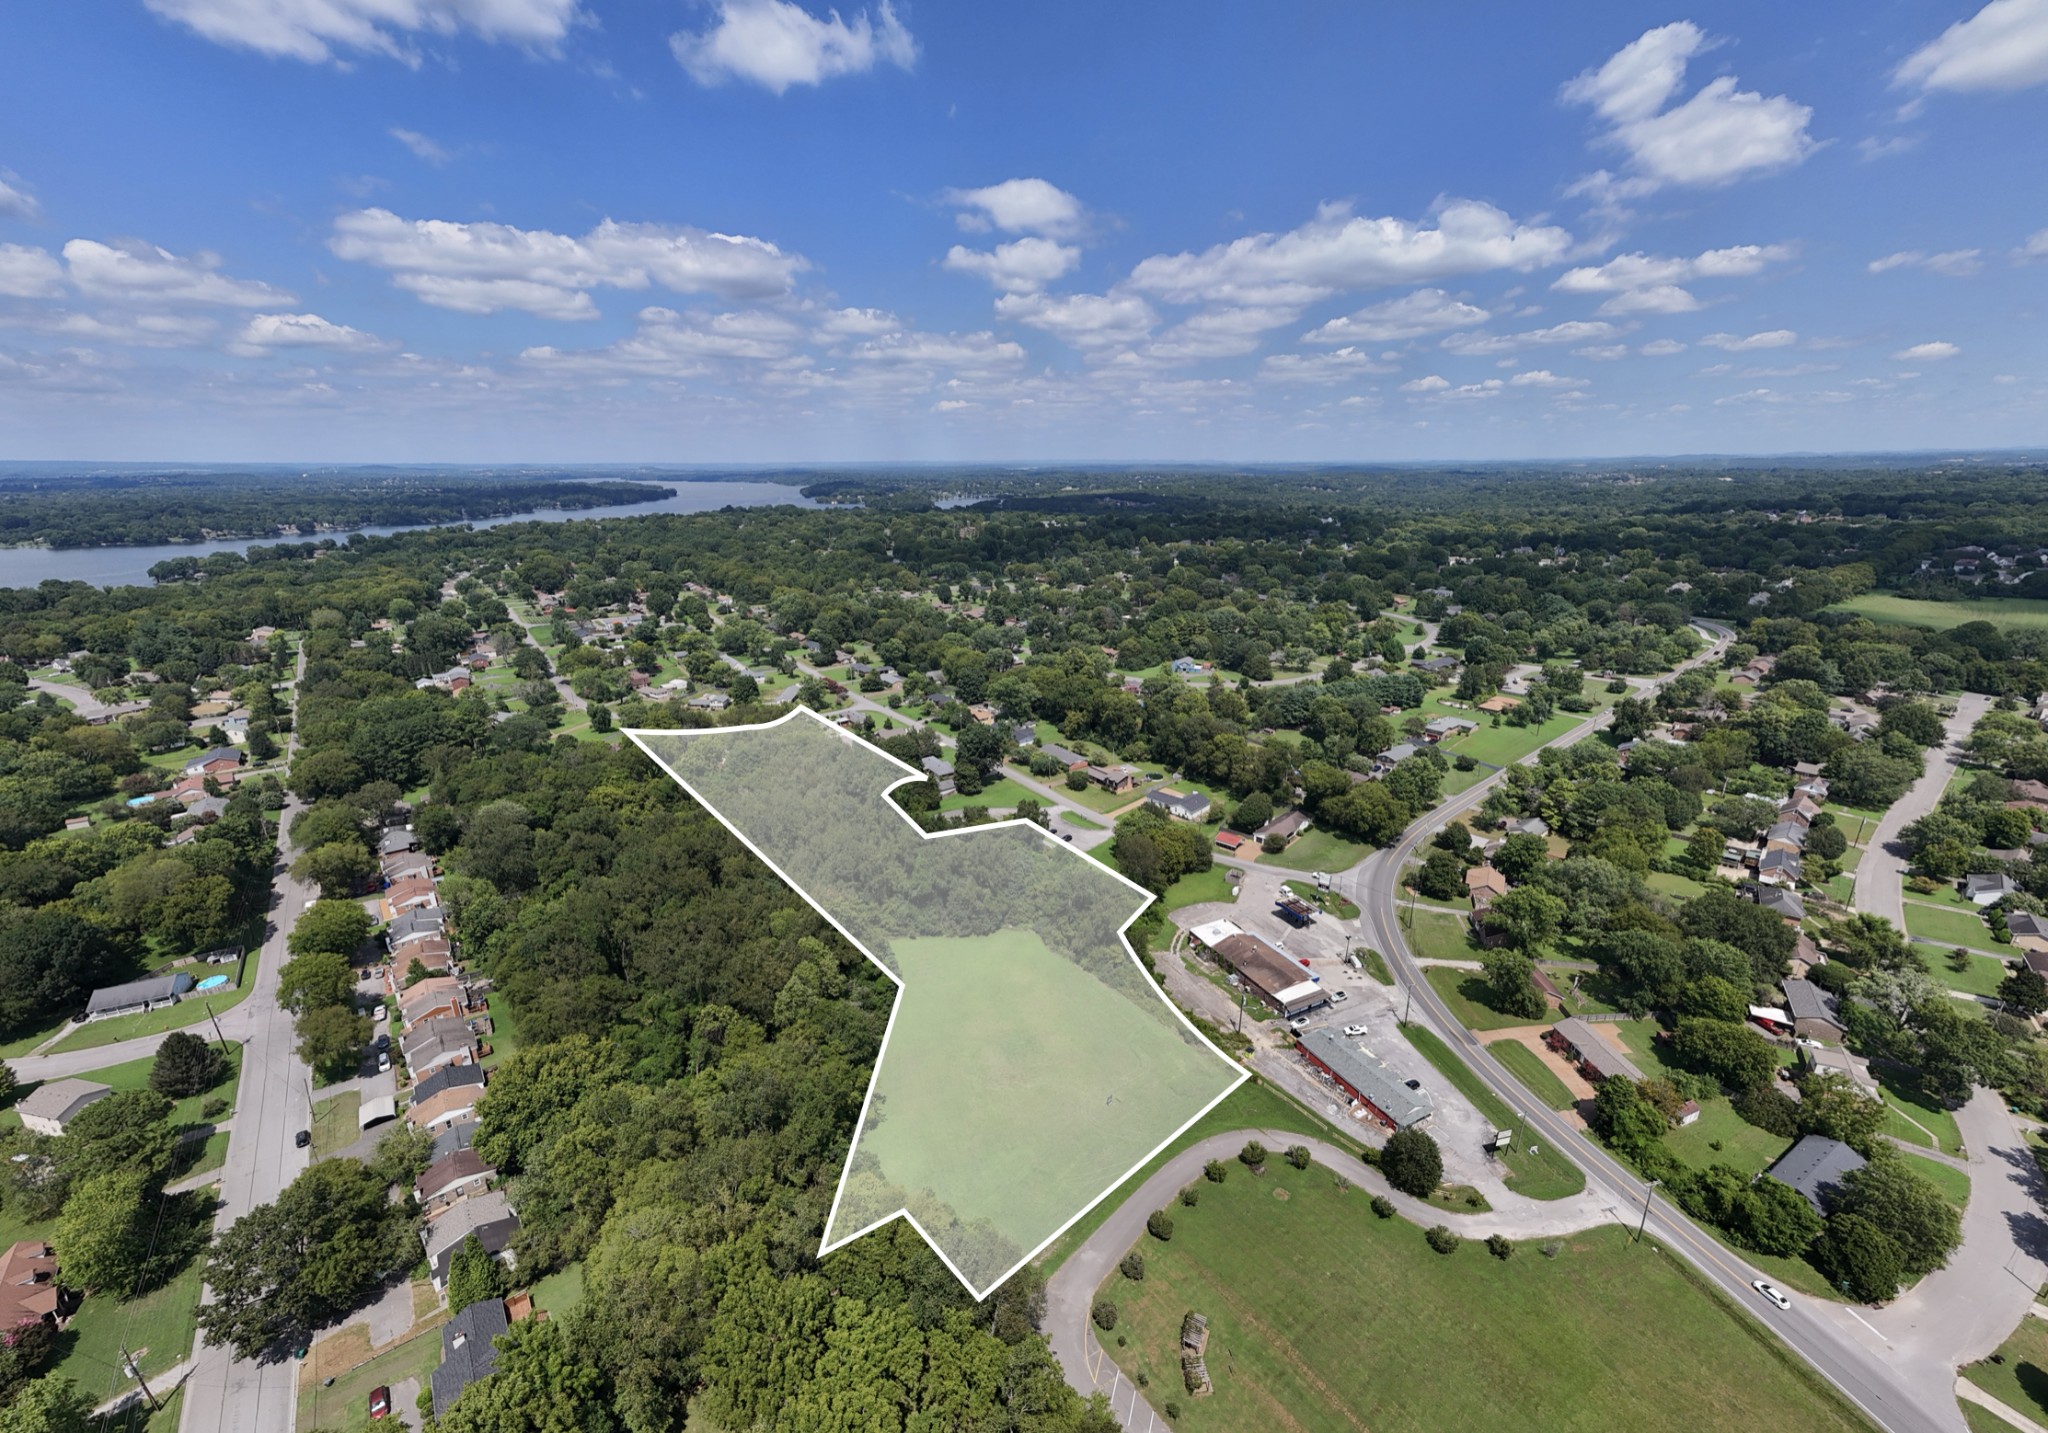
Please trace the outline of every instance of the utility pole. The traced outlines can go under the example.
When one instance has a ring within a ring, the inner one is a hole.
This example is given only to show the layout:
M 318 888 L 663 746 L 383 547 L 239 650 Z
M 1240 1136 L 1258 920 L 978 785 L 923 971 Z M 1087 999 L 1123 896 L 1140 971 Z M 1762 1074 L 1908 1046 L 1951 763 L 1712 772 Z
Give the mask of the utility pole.
M 159 1408 L 160 1404 L 147 1385 L 133 1356 L 125 1344 L 120 1345 L 124 1369 L 135 1378 L 146 1400 L 153 1411 Z
M 202 1006 L 205 1010 L 215 1030 L 223 1055 L 227 1053 L 228 1045 L 222 1032 L 216 1015 L 212 1010 L 209 1002 L 202 1002 Z
M 1646 1229 L 1647 1218 L 1653 1193 L 1656 1188 L 1661 1185 L 1661 1180 L 1650 1180 L 1645 1190 L 1643 1211 L 1637 1235 L 1632 1243 L 1640 1242 Z
M 1241 1033 L 1243 1013 L 1246 999 L 1246 993 L 1241 987 L 1240 992 L 1240 1002 L 1238 1015 L 1234 1033 Z

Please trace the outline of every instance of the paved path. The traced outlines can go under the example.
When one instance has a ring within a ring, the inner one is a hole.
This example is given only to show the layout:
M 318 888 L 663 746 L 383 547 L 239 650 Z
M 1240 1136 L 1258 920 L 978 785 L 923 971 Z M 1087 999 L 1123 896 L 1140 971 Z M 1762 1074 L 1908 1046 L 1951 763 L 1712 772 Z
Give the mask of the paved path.
M 1911 859 L 1898 841 L 1901 830 L 1931 812 L 1959 767 L 1961 742 L 1991 705 L 1991 697 L 1967 693 L 1958 699 L 1954 712 L 1944 723 L 1944 741 L 1926 751 L 1923 775 L 1882 816 L 1865 844 L 1865 854 L 1858 863 L 1853 886 L 1853 904 L 1858 911 L 1882 916 L 1903 932 L 1905 928 L 1903 885 Z
M 1979 1088 L 1955 1116 L 1968 1156 L 1972 1192 L 1963 1220 L 1964 1241 L 1946 1267 L 1930 1275 L 1890 1305 L 1865 1315 L 1903 1362 L 1932 1379 L 1945 1382 L 1956 1368 L 1992 1353 L 2027 1314 L 2048 1273 L 2048 1221 L 2041 1213 L 2048 1189 L 2021 1132 L 2007 1113 L 2003 1099 L 1995 1092 Z
M 1960 1398 L 1990 1410 L 2022 1433 L 2048 1433 L 2048 1428 L 1959 1376 L 1955 1381 L 1955 1393 Z
M 1307 1145 L 1315 1162 L 1368 1190 L 1391 1198 L 1402 1216 L 1423 1225 L 1445 1224 L 1469 1238 L 1484 1238 L 1496 1232 L 1517 1240 L 1562 1235 L 1614 1221 L 1601 1202 L 1585 1196 L 1559 1201 L 1536 1201 L 1509 1194 L 1490 1213 L 1453 1213 L 1393 1191 L 1379 1174 L 1347 1151 L 1315 1138 L 1281 1131 L 1249 1129 L 1209 1137 L 1175 1155 L 1118 1205 L 1105 1221 L 1061 1264 L 1048 1281 L 1045 1325 L 1049 1342 L 1072 1384 L 1085 1395 L 1098 1390 L 1108 1394 L 1122 1427 L 1135 1430 L 1171 1427 L 1126 1379 L 1095 1339 L 1089 1317 L 1096 1291 L 1139 1238 L 1151 1212 L 1171 1204 L 1178 1190 L 1201 1177 L 1203 1166 L 1214 1158 L 1233 1163 L 1232 1177 L 1252 1177 L 1233 1162 L 1246 1141 L 1256 1138 L 1272 1152 L 1268 1178 L 1293 1172 L 1281 1156 L 1292 1145 Z
M 89 721 L 102 720 L 146 709 L 148 703 L 138 701 L 126 702 L 110 705 L 99 700 L 91 691 L 79 686 L 32 677 L 28 683 L 32 690 L 48 694 L 70 705 L 77 714 Z

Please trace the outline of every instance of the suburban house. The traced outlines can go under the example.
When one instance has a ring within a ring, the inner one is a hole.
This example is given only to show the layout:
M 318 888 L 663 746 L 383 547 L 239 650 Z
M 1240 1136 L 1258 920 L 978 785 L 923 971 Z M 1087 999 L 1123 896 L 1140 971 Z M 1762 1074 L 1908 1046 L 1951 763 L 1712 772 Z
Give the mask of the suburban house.
M 439 1161 L 456 1152 L 472 1148 L 477 1123 L 472 1119 L 462 1119 L 442 1125 L 435 1133 L 429 1156 L 430 1163 Z
M 1515 708 L 1519 703 L 1516 698 L 1500 693 L 1477 702 L 1476 706 L 1478 710 L 1491 714 L 1502 714 Z
M 379 840 L 379 856 L 390 856 L 419 850 L 420 844 L 418 836 L 410 826 L 387 828 Z
M 475 1233 L 487 1251 L 509 1265 L 515 1260 L 510 1246 L 521 1225 L 504 1192 L 491 1191 L 458 1201 L 426 1222 L 421 1235 L 435 1289 L 445 1291 L 449 1265 L 456 1250 L 469 1235 Z
M 379 868 L 387 883 L 417 877 L 431 878 L 434 874 L 434 859 L 418 851 L 403 851 L 380 858 Z
M 1235 923 L 1226 920 L 1195 928 L 1191 933 L 1225 966 L 1235 972 L 1246 988 L 1281 1014 L 1289 1017 L 1327 1003 L 1327 995 L 1309 971 L 1258 937 L 1243 932 Z
M 230 776 L 239 769 L 245 760 L 244 753 L 232 745 L 208 750 L 185 762 L 183 770 L 187 776 L 212 776 L 219 778 Z
M 1442 680 L 1446 680 L 1458 673 L 1462 666 L 1461 660 L 1454 656 L 1440 656 L 1413 663 L 1415 672 L 1427 674 Z
M 2035 950 L 2048 951 L 2048 918 L 2024 911 L 2011 911 L 2006 914 L 2006 925 L 2014 944 L 2024 950 Z
M 1802 1044 L 1797 1051 L 1803 1063 L 1813 1072 L 1832 1072 L 1842 1076 L 1863 1093 L 1874 1099 L 1881 1098 L 1880 1086 L 1869 1071 L 1867 1063 L 1850 1054 L 1847 1050 L 1833 1046 L 1820 1047 Z
M 1527 834 L 1548 837 L 1550 832 L 1547 822 L 1539 816 L 1528 816 L 1510 820 L 1504 824 L 1504 832 L 1508 835 Z
M 1181 793 L 1157 790 L 1147 796 L 1146 803 L 1173 818 L 1198 823 L 1207 821 L 1211 805 L 1208 797 L 1199 793 Z
M 449 973 L 453 967 L 453 945 L 444 935 L 432 934 L 405 944 L 386 968 L 386 982 L 388 993 L 399 994 L 412 963 L 416 960 L 431 975 Z
M 404 945 L 442 934 L 445 924 L 444 914 L 438 906 L 419 907 L 396 916 L 386 929 L 385 937 L 388 948 L 397 956 Z
M 1325 1027 L 1309 1032 L 1297 1041 L 1296 1049 L 1311 1066 L 1321 1071 L 1372 1119 L 1391 1131 L 1426 1125 L 1433 1114 L 1433 1098 L 1424 1090 L 1412 1089 L 1391 1070 L 1352 1041 L 1347 1041 L 1336 1030 Z
M 1805 920 L 1806 912 L 1803 900 L 1793 891 L 1777 887 L 1758 887 L 1755 892 L 1755 900 L 1758 905 L 1777 914 L 1789 923 L 1797 924 Z
M 475 1036 L 463 1020 L 449 1016 L 435 1016 L 403 1032 L 400 1038 L 401 1051 L 407 1067 L 415 1081 L 423 1080 L 429 1074 L 445 1065 L 471 1063 L 475 1058 Z
M 54 1326 L 75 1307 L 76 1298 L 58 1285 L 59 1272 L 53 1249 L 42 1240 L 25 1240 L 12 1244 L 0 1258 L 0 1327 L 12 1331 L 27 1323 L 41 1323 Z
M 1824 1136 L 1809 1134 L 1799 1140 L 1765 1172 L 1798 1191 L 1818 1213 L 1827 1214 L 1826 1202 L 1847 1175 L 1866 1166 L 1865 1159 L 1844 1142 Z
M 425 690 L 440 689 L 453 693 L 460 693 L 471 685 L 473 679 L 471 669 L 463 664 L 415 680 L 416 689 Z
M 1068 771 L 1084 769 L 1090 765 L 1088 758 L 1063 746 L 1046 742 L 1037 749 L 1061 764 Z
M 1963 894 L 1977 906 L 1987 907 L 2014 893 L 2016 888 L 2011 878 L 2003 874 L 1972 873 L 1966 877 L 1963 884 Z
M 1489 863 L 1467 868 L 1464 875 L 1468 893 L 1476 910 L 1482 903 L 1491 904 L 1492 900 L 1506 893 L 1509 888 L 1505 875 Z
M 487 1299 L 466 1306 L 441 1328 L 442 1362 L 431 1374 L 431 1391 L 435 1418 L 444 1417 L 457 1398 L 469 1385 L 494 1373 L 498 1355 L 494 1340 L 510 1328 L 503 1300 Z
M 180 970 L 94 991 L 88 1002 L 85 1020 L 91 1022 L 100 1019 L 161 1009 L 176 1004 L 180 996 L 192 988 L 194 981 L 190 972 Z
M 1803 877 L 1803 863 L 1798 852 L 1781 849 L 1767 849 L 1759 856 L 1757 865 L 1758 879 L 1766 884 L 1786 886 L 1797 884 Z
M 1613 1045 L 1596 1033 L 1592 1025 L 1575 1015 L 1556 1022 L 1543 1038 L 1547 1046 L 1575 1061 L 1584 1077 L 1595 1083 L 1617 1075 L 1638 1083 L 1644 1078 L 1639 1069 Z
M 955 766 L 939 756 L 933 755 L 921 758 L 921 765 L 930 778 L 936 783 L 941 796 L 951 795 L 956 791 L 955 776 Z
M 730 704 L 730 698 L 726 693 L 718 691 L 707 691 L 689 698 L 686 704 L 689 708 L 701 710 L 724 711 Z
M 1269 839 L 1276 837 L 1290 841 L 1311 825 L 1309 816 L 1297 808 L 1278 814 L 1255 830 L 1252 838 L 1262 845 Z
M 1174 659 L 1171 663 L 1171 671 L 1177 676 L 1194 676 L 1209 670 L 1211 665 L 1186 656 Z
M 1801 1037 L 1839 1043 L 1844 1033 L 1844 1027 L 1838 1016 L 1836 998 L 1823 988 L 1804 978 L 1789 978 L 1783 982 L 1785 1008 L 1791 1019 L 1794 1032 Z
M 438 895 L 435 883 L 430 875 L 408 875 L 389 881 L 384 894 L 384 900 L 394 916 L 417 907 L 438 905 Z
M 458 1199 L 486 1190 L 496 1171 L 471 1149 L 463 1149 L 430 1164 L 415 1183 L 414 1194 L 424 1211 L 435 1212 Z
M 415 1098 L 406 1111 L 406 1120 L 415 1127 L 433 1131 L 452 1123 L 472 1120 L 476 1103 L 482 1092 L 482 1086 L 458 1085 L 444 1088 L 428 1099 Z
M 1477 722 L 1462 717 L 1444 716 L 1435 718 L 1425 724 L 1423 733 L 1426 741 L 1434 743 L 1472 731 L 1477 729 Z
M 1807 829 L 1803 824 L 1791 821 L 1780 821 L 1769 828 L 1765 833 L 1764 846 L 1766 850 L 1779 849 L 1802 851 L 1807 838 Z
M 109 1087 L 80 1079 L 63 1079 L 40 1085 L 15 1105 L 24 1126 L 34 1132 L 54 1137 L 63 1135 L 69 1123 L 82 1109 L 113 1092 Z
M 409 1030 L 426 1020 L 440 1016 L 463 1016 L 467 1009 L 466 992 L 462 981 L 452 976 L 438 976 L 422 980 L 402 990 L 398 996 L 402 1026 Z
M 1125 764 L 1091 765 L 1087 768 L 1088 778 L 1096 784 L 1113 793 L 1121 793 L 1134 789 L 1143 777 L 1142 771 L 1136 766 Z

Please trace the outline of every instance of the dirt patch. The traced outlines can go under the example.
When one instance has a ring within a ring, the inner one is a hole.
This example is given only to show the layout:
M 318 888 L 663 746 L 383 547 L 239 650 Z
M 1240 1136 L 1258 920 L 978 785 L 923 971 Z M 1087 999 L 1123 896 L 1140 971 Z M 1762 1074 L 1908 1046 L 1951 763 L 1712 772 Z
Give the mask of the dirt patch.
M 1272 1195 L 1276 1200 L 1284 1202 L 1290 1198 L 1288 1191 L 1283 1187 L 1275 1187 L 1272 1191 Z
M 368 1324 L 348 1325 L 314 1344 L 304 1365 L 300 1382 L 302 1387 L 341 1375 L 368 1361 L 372 1356 Z
M 1596 1097 L 1597 1091 L 1572 1063 L 1545 1043 L 1542 1037 L 1548 1026 L 1524 1026 L 1479 1033 L 1478 1038 L 1484 1043 L 1511 1041 L 1529 1048 L 1564 1084 L 1575 1100 L 1588 1101 Z

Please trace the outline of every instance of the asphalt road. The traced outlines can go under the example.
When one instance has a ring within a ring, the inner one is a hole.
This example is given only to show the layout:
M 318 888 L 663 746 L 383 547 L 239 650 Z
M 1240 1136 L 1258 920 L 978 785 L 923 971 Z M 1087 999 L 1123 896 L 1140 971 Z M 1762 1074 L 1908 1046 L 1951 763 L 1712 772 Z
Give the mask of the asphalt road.
M 1959 767 L 1961 742 L 1991 705 L 1991 697 L 1967 693 L 1958 699 L 1954 713 L 1944 722 L 1944 741 L 1926 752 L 1923 774 L 1881 817 L 1867 844 L 1854 879 L 1853 904 L 1859 912 L 1880 915 L 1904 932 L 1903 885 L 1911 859 L 1899 842 L 1901 830 L 1932 812 Z

